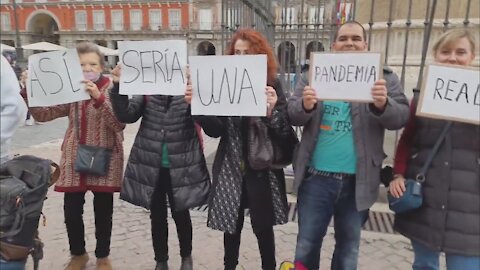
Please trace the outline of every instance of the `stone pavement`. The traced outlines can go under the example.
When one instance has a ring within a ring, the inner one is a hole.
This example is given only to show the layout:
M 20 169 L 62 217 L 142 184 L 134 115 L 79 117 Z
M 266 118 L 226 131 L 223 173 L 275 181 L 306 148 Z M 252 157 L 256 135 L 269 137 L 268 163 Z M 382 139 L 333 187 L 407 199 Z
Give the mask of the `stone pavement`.
M 151 241 L 149 212 L 119 200 L 117 194 L 114 201 L 113 227 L 110 257 L 116 270 L 143 270 L 154 269 L 153 251 Z M 401 236 L 397 235 L 369 232 L 363 232 L 361 243 L 359 261 L 359 269 L 371 270 L 398 269 L 411 269 L 412 252 L 408 240 Z M 46 226 L 40 226 L 40 236 L 45 244 L 44 251 L 44 258 L 40 263 L 40 270 L 62 270 L 69 258 L 68 241 L 63 218 L 63 194 L 52 191 L 49 194 L 44 206 L 44 213 L 47 219 Z M 203 211 L 192 210 L 193 236 L 193 255 L 195 269 L 223 269 L 223 233 L 206 228 L 206 219 L 207 213 Z M 37 140 L 41 133 L 59 129 L 58 126 L 65 126 L 65 120 L 55 120 L 58 122 L 47 123 L 41 126 L 24 127 L 20 128 L 12 152 L 19 154 L 31 154 L 49 158 L 55 161 L 59 161 L 63 133 L 52 140 L 49 134 L 44 142 L 32 144 L 31 140 Z M 248 218 L 243 231 L 238 269 L 256 270 L 261 269 L 257 243 Z M 277 263 L 287 259 L 291 260 L 294 254 L 297 231 L 297 223 L 291 222 L 287 224 L 275 227 Z M 86 247 L 90 257 L 87 269 L 95 269 L 94 251 L 95 247 L 93 208 L 93 195 L 87 192 L 84 217 L 86 234 Z M 169 218 L 169 231 L 170 265 L 171 269 L 179 269 L 180 260 L 178 242 L 174 222 Z M 324 240 L 321 258 L 321 269 L 329 269 L 331 259 L 334 246 L 334 230 L 330 228 Z M 125 132 L 125 154 L 127 159 L 139 123 L 128 126 Z M 216 150 L 217 140 L 205 137 L 205 153 L 209 161 Z M 30 260 L 27 269 L 32 269 L 32 264 Z M 28 139 L 34 134 L 36 139 Z M 378 204 L 376 208 L 386 208 Z M 26 138 L 23 142 L 18 138 Z M 291 195 L 290 200 L 296 200 Z

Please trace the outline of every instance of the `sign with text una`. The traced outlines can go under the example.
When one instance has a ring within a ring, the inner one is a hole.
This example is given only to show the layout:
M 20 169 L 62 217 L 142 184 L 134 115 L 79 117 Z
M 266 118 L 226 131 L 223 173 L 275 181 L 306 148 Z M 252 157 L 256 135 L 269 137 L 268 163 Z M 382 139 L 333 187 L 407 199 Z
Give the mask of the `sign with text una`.
M 266 116 L 267 104 L 266 98 L 267 64 L 267 55 L 232 55 L 230 56 L 195 56 L 189 57 L 191 78 L 193 90 L 192 97 L 192 115 L 242 116 Z
M 462 66 L 432 64 L 427 67 L 420 95 L 416 115 L 431 118 L 450 120 L 480 125 L 480 70 L 477 68 L 473 68 Z
M 338 100 L 368 102 L 373 102 L 371 91 L 375 81 L 381 78 L 381 54 L 372 52 L 349 52 L 347 53 L 313 53 L 310 62 L 310 85 L 316 92 L 318 99 L 325 100 Z
M 118 43 L 119 51 L 119 55 L 122 71 L 120 82 L 120 93 L 127 95 L 184 95 L 186 82 L 187 48 L 186 40 L 160 40 L 158 41 L 122 41 Z
M 69 49 L 64 51 L 57 51 L 34 54 L 28 58 L 28 66 L 29 72 L 27 84 L 27 94 L 30 107 L 49 106 L 64 104 L 90 99 L 89 95 L 85 90 L 85 86 L 82 82 L 84 78 L 79 58 L 76 49 Z

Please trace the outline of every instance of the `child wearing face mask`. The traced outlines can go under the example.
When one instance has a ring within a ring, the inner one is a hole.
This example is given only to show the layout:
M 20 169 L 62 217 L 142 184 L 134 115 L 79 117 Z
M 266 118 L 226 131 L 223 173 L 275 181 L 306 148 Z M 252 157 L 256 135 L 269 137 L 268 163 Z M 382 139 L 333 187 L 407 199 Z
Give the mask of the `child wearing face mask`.
M 109 97 L 109 90 L 112 86 L 111 80 L 101 74 L 104 66 L 104 57 L 95 44 L 88 42 L 84 42 L 77 45 L 77 50 L 84 75 L 85 90 L 90 94 L 91 99 L 84 101 L 47 107 L 38 107 L 30 108 L 31 114 L 37 121 L 46 122 L 62 117 L 69 117 L 69 123 L 61 149 L 61 175 L 55 186 L 55 191 L 64 192 L 64 214 L 70 249 L 71 258 L 65 269 L 70 270 L 81 270 L 85 267 L 89 258 L 85 248 L 83 213 L 83 206 L 85 202 L 85 193 L 90 190 L 94 195 L 93 202 L 94 206 L 96 246 L 95 253 L 97 260 L 96 269 L 106 270 L 113 269 L 109 259 L 113 208 L 113 193 L 120 191 L 121 184 L 123 177 L 123 130 L 126 126 L 119 122 L 113 112 Z M 112 152 L 107 175 L 99 176 L 76 172 L 74 166 L 79 144 L 94 146 L 111 149 Z M 25 100 L 28 105 L 28 100 L 24 91 L 22 91 Z M 78 116 L 78 125 L 74 122 Z M 79 128 L 77 136 L 77 125 Z

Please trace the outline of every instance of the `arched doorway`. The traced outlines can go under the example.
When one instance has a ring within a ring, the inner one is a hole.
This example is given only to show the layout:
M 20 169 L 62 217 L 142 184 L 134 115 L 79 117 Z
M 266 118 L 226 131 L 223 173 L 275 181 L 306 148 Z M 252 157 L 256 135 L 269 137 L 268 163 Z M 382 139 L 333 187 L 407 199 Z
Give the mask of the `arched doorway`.
M 325 51 L 324 45 L 321 42 L 317 41 L 312 41 L 307 45 L 306 50 L 306 59 L 310 59 L 310 56 L 311 52 L 321 52 Z
M 216 49 L 214 45 L 210 42 L 208 41 L 204 41 L 200 43 L 199 43 L 197 47 L 197 55 L 216 55 Z
M 32 33 L 30 42 L 32 43 L 44 41 L 56 44 L 59 44 L 59 33 L 58 35 L 59 27 L 57 20 L 53 16 L 53 14 L 49 14 L 44 12 L 40 12 L 36 14 L 29 18 L 27 28 L 30 33 Z
M 278 50 L 278 57 L 279 63 L 287 73 L 294 73 L 295 71 L 295 46 L 289 41 L 284 41 L 279 45 Z

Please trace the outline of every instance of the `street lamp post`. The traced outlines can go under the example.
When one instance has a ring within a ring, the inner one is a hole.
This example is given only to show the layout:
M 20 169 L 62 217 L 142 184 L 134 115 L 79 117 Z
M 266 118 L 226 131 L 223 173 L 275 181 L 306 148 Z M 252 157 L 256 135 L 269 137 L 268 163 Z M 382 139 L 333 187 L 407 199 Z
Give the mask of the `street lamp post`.
M 23 67 L 24 62 L 23 49 L 21 45 L 21 41 L 20 37 L 18 20 L 17 7 L 16 0 L 12 0 L 13 4 L 13 8 L 15 25 L 16 44 L 15 49 L 16 50 L 17 62 L 19 65 Z

